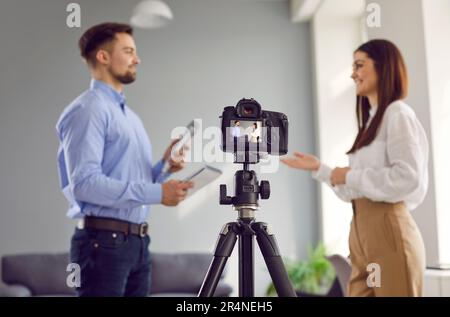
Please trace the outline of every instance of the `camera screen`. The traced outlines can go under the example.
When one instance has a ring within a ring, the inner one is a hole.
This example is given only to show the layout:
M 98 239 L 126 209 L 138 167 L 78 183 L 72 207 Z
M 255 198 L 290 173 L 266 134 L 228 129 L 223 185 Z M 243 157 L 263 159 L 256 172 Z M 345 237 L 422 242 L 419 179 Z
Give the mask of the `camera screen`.
M 231 126 L 229 126 L 231 139 L 232 138 L 244 139 L 246 135 L 248 140 L 251 143 L 262 143 L 262 121 L 255 121 L 233 120 L 230 121 Z

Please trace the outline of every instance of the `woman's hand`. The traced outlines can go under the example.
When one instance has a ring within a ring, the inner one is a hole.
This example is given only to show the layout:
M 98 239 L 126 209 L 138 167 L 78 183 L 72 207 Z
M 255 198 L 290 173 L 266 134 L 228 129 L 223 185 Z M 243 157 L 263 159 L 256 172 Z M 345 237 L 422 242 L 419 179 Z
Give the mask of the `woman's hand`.
M 341 185 L 345 184 L 346 182 L 346 176 L 347 174 L 350 170 L 350 168 L 348 167 L 343 168 L 337 167 L 332 172 L 330 180 L 332 186 Z
M 308 154 L 301 153 L 296 151 L 295 153 L 294 151 L 294 156 L 292 157 L 281 159 L 281 163 L 282 162 L 290 167 L 299 169 L 303 170 L 316 171 L 319 169 L 320 165 L 320 160 L 316 157 L 312 155 Z

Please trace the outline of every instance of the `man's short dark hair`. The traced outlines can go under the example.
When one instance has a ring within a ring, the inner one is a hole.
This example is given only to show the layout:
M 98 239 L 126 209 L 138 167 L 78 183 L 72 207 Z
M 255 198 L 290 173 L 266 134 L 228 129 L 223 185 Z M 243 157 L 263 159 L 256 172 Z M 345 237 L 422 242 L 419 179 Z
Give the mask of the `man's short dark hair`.
M 86 31 L 79 40 L 79 46 L 81 55 L 90 65 L 95 66 L 96 62 L 96 58 L 95 56 L 98 50 L 101 46 L 112 42 L 116 39 L 115 35 L 118 33 L 126 33 L 133 36 L 133 29 L 130 25 L 126 24 L 108 22 L 93 26 Z

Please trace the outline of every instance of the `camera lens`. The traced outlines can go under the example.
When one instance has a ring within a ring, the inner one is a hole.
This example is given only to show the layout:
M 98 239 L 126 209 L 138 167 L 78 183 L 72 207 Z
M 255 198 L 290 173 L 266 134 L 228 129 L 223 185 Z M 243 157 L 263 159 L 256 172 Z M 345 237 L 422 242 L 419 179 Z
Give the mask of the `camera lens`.
M 246 115 L 252 115 L 254 114 L 254 110 L 253 108 L 248 106 L 244 106 L 243 109 L 243 114 Z
M 259 118 L 261 114 L 261 108 L 260 106 L 255 100 L 251 99 L 243 99 L 238 102 L 238 103 L 236 107 L 236 114 L 238 117 L 245 118 Z
M 254 118 L 258 116 L 258 110 L 256 106 L 252 104 L 242 104 L 237 107 L 237 112 L 240 117 L 249 118 Z

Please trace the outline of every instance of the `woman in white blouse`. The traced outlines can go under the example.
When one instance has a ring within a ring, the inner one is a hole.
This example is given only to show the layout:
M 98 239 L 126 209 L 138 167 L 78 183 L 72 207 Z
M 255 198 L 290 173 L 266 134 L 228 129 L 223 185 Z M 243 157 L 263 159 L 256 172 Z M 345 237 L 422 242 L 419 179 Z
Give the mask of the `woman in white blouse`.
M 352 271 L 348 287 L 348 296 L 421 296 L 425 266 L 425 252 L 422 238 L 415 222 L 409 212 L 417 207 L 424 199 L 428 185 L 428 144 L 425 132 L 414 112 L 403 100 L 407 94 L 407 73 L 403 58 L 395 45 L 385 40 L 372 40 L 362 45 L 355 51 L 352 78 L 355 82 L 357 95 L 356 110 L 359 131 L 351 148 L 347 153 L 349 157 L 349 167 L 333 169 L 322 163 L 316 156 L 296 152 L 294 157 L 281 160 L 288 166 L 299 169 L 313 171 L 313 178 L 327 183 L 342 200 L 353 203 L 353 214 L 349 242 Z M 381 278 L 375 281 L 369 275 L 374 268 L 380 271 L 374 276 Z
M 250 142 L 255 143 L 259 142 L 260 134 L 260 129 L 258 127 L 256 122 L 254 123 L 253 123 L 251 131 L 249 135 L 250 135 Z

